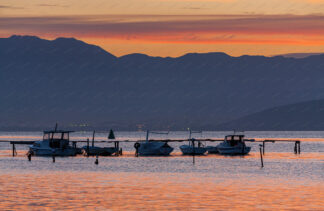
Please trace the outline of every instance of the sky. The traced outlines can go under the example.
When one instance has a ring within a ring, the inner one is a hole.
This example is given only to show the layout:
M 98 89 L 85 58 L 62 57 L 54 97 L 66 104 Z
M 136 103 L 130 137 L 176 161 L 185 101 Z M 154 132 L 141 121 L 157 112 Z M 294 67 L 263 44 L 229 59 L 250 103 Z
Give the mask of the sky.
M 324 0 L 90 0 L 46 0 L 0 0 L 0 37 L 8 37 L 14 34 L 21 35 L 34 35 L 46 39 L 54 39 L 58 37 L 74 37 L 88 43 L 98 45 L 116 56 L 120 56 L 132 53 L 144 53 L 152 56 L 175 57 L 191 52 L 203 53 L 208 52 L 224 52 L 232 56 L 249 55 L 262 55 L 269 56 L 290 53 L 317 53 L 324 52 Z

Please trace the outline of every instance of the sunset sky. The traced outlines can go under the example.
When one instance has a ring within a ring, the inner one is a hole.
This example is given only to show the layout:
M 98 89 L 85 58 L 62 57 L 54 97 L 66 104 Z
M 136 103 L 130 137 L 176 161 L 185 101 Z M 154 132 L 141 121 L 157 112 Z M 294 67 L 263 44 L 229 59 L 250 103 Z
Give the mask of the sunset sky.
M 54 39 L 58 37 L 74 37 L 89 43 L 98 45 L 113 54 L 119 56 L 131 53 L 143 53 L 154 56 L 180 56 L 189 52 L 224 52 L 233 56 L 238 56 L 246 54 L 253 55 L 264 55 L 268 56 L 287 53 L 306 52 L 324 52 L 324 0 L 173 0 L 63 0 L 49 1 L 37 0 L 0 0 L 0 37 L 8 37 L 14 34 L 27 35 L 34 35 L 48 39 Z

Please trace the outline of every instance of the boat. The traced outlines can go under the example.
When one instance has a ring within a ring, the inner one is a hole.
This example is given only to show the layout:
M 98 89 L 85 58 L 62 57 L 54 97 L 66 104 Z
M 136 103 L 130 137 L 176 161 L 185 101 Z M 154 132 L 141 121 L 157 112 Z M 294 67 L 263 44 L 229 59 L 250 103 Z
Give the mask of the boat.
M 97 156 L 95 155 L 102 156 L 109 156 L 115 153 L 119 152 L 118 148 L 112 147 L 102 147 L 92 146 L 86 147 L 88 146 L 83 146 L 82 149 L 84 153 L 85 154 L 89 156 Z
M 200 142 L 202 141 L 198 141 L 197 146 L 195 146 L 195 142 L 196 140 L 193 138 L 191 138 L 192 134 L 195 133 L 202 133 L 202 131 L 195 131 L 189 130 L 189 137 L 188 142 L 189 140 L 189 145 L 181 145 L 180 148 L 181 152 L 182 150 L 183 155 L 201 155 L 205 154 L 207 150 L 205 146 Z
M 29 152 L 31 155 L 38 156 L 73 156 L 77 155 L 79 150 L 76 146 L 77 145 L 71 146 L 70 147 L 69 134 L 74 131 L 57 130 L 57 126 L 56 125 L 55 130 L 44 131 L 43 134 L 43 140 L 41 141 L 37 141 L 31 145 L 29 147 Z
M 223 155 L 245 155 L 249 153 L 252 147 L 246 146 L 245 142 L 244 135 L 227 135 L 222 143 L 220 143 L 217 147 L 218 152 Z
M 83 154 L 87 155 L 88 156 L 97 156 L 95 155 L 102 156 L 109 156 L 113 154 L 119 153 L 119 146 L 118 148 L 115 143 L 115 146 L 116 147 L 102 147 L 94 146 L 95 132 L 94 130 L 93 133 L 92 140 L 92 144 L 93 145 L 89 146 L 89 139 L 87 139 L 87 145 L 82 147 Z M 111 131 L 110 134 L 113 134 Z
M 194 144 L 195 140 L 196 139 L 190 139 L 189 141 L 189 145 L 181 145 L 180 148 L 181 152 L 182 150 L 183 155 L 202 155 L 206 153 L 207 149 L 199 140 L 196 147 Z
M 206 147 L 208 154 L 219 154 L 219 152 L 217 146 L 206 146 Z
M 150 131 L 147 131 L 146 135 L 146 139 L 145 142 L 136 142 L 134 145 L 134 146 L 136 150 L 136 155 L 145 156 L 168 156 L 174 149 L 169 145 L 167 141 L 158 141 L 150 140 L 148 139 Z M 163 133 L 152 132 L 151 133 L 161 134 Z

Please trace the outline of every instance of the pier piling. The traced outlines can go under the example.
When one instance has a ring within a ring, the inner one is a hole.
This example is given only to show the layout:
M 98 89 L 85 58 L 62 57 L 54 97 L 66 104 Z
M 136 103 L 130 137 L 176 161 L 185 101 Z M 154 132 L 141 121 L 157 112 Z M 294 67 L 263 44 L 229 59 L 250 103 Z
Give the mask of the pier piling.
M 87 149 L 86 154 L 87 152 L 87 157 L 89 157 L 89 138 L 87 138 Z
M 12 144 L 12 155 L 14 158 L 16 154 L 17 155 L 15 144 Z
M 28 161 L 31 161 L 31 154 L 32 153 L 28 152 L 27 157 L 28 157 Z
M 300 141 L 296 141 L 295 143 L 294 150 L 295 155 L 296 154 L 300 154 Z
M 192 139 L 193 155 L 193 164 L 195 164 L 195 148 L 194 139 Z M 191 131 L 190 130 L 190 132 L 191 132 Z
M 264 166 L 263 162 L 263 158 L 262 149 L 261 150 L 262 145 L 260 144 L 259 146 L 260 152 L 261 166 L 262 169 Z
M 55 163 L 55 155 L 53 153 L 52 158 L 53 163 Z

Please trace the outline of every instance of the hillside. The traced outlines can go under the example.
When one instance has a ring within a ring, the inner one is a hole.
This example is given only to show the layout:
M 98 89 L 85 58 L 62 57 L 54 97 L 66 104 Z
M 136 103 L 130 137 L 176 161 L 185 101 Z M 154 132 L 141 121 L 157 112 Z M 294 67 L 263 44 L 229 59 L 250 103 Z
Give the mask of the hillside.
M 39 129 L 50 126 L 56 122 L 65 127 L 69 127 L 73 129 L 112 128 L 124 130 L 134 130 L 140 128 L 167 130 L 179 130 L 189 128 L 212 130 L 218 125 L 271 107 L 311 100 L 324 98 L 324 55 L 316 55 L 301 59 L 278 57 L 248 56 L 232 57 L 223 53 L 208 53 L 202 54 L 192 53 L 176 58 L 151 57 L 143 54 L 132 54 L 121 57 L 116 57 L 97 46 L 91 45 L 72 38 L 59 38 L 51 41 L 29 36 L 14 36 L 0 39 L 0 129 L 5 130 L 19 129 L 28 130 Z
M 308 131 L 317 130 L 324 131 L 324 100 L 316 100 L 314 101 L 310 101 L 282 106 L 277 107 L 269 109 L 246 116 L 226 123 L 220 124 L 217 128 L 220 130 L 229 130 L 233 129 L 244 130 L 270 130 L 275 131 L 279 130 L 283 131 L 300 130 L 310 130 Z

